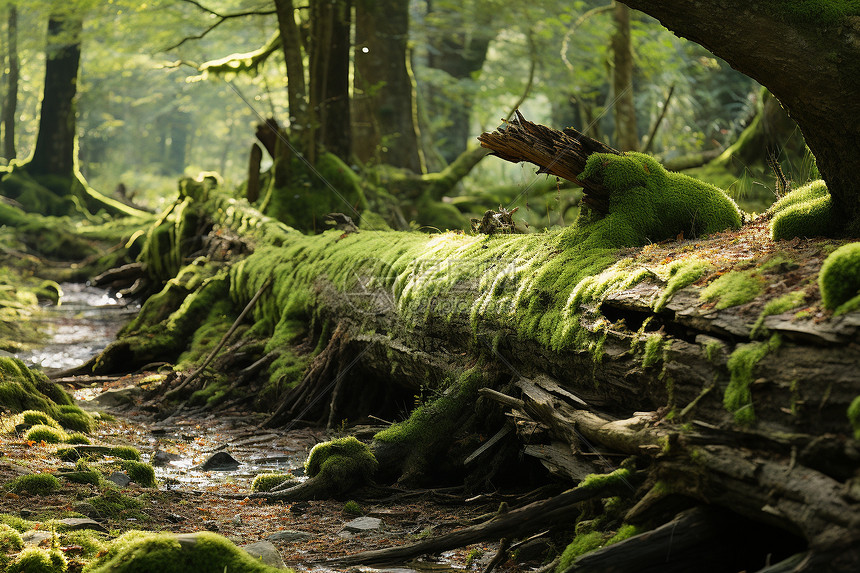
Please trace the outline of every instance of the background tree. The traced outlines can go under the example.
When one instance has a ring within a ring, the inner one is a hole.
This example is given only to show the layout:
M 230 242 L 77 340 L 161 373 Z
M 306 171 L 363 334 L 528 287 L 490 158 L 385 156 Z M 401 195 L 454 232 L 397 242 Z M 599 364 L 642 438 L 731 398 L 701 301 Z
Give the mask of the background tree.
M 6 55 L 8 72 L 4 70 L 5 92 L 3 97 L 2 112 L 0 116 L 3 132 L 3 156 L 8 161 L 16 158 L 15 135 L 16 114 L 18 102 L 18 90 L 20 70 L 19 65 L 18 42 L 18 12 L 17 7 L 15 3 L 8 5 Z

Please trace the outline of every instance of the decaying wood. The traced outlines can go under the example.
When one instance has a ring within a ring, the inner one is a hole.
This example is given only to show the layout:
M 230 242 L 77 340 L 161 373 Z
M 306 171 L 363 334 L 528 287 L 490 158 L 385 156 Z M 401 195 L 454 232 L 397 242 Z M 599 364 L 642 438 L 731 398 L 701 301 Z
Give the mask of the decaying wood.
M 348 566 L 402 562 L 429 553 L 436 553 L 484 541 L 525 536 L 542 530 L 549 526 L 570 521 L 577 511 L 577 504 L 590 499 L 620 495 L 631 495 L 644 475 L 634 474 L 629 480 L 612 480 L 600 486 L 574 488 L 547 500 L 535 502 L 520 508 L 510 510 L 483 524 L 467 527 L 441 536 L 437 538 L 397 547 L 367 551 L 336 559 L 327 560 L 321 563 L 334 566 Z
M 538 166 L 538 172 L 557 176 L 568 180 L 583 188 L 585 195 L 583 201 L 590 206 L 602 212 L 607 212 L 608 206 L 609 190 L 598 182 L 577 179 L 589 156 L 594 153 L 620 154 L 620 152 L 571 128 L 567 128 L 561 131 L 527 121 L 517 109 L 514 118 L 510 121 L 505 121 L 495 132 L 482 134 L 478 138 L 482 146 L 491 150 L 493 154 L 507 161 L 518 163 L 526 160 Z

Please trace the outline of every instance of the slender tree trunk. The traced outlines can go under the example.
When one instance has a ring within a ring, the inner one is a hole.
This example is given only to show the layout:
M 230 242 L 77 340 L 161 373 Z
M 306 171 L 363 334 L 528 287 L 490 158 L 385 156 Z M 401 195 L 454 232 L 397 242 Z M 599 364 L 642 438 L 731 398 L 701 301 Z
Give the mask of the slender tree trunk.
M 9 8 L 7 33 L 8 33 L 7 47 L 8 53 L 8 73 L 6 79 L 6 92 L 4 97 L 1 121 L 4 130 L 3 154 L 7 161 L 16 158 L 15 137 L 15 124 L 17 105 L 19 74 L 19 64 L 17 48 L 17 7 L 13 3 Z
M 34 174 L 58 175 L 70 178 L 74 174 L 76 129 L 75 114 L 75 101 L 77 79 L 81 50 L 80 37 L 83 22 L 80 17 L 54 14 L 49 18 L 44 93 L 42 103 L 38 136 L 34 153 L 28 165 L 28 170 Z
M 428 66 L 445 72 L 457 81 L 472 79 L 475 73 L 482 69 L 489 45 L 496 33 L 491 21 L 491 11 L 478 10 L 476 16 L 484 16 L 479 22 L 463 22 L 463 12 L 446 3 L 442 6 L 436 7 L 428 0 L 427 5 L 428 17 L 445 22 L 445 26 L 433 27 L 428 31 L 429 43 Z M 467 147 L 467 143 L 475 138 L 470 129 L 472 101 L 469 97 L 452 102 L 450 96 L 442 94 L 439 88 L 431 84 L 427 89 L 431 115 L 435 117 L 446 117 L 447 124 L 437 130 L 437 149 L 448 164 L 452 163 Z
M 275 0 L 280 35 L 287 71 L 287 85 L 290 125 L 307 126 L 306 86 L 303 59 L 303 51 L 298 28 L 295 17 L 295 10 L 292 0 Z
M 617 147 L 624 151 L 634 151 L 638 149 L 639 145 L 633 87 L 633 55 L 631 45 L 630 10 L 626 5 L 616 2 L 613 12 L 616 30 L 612 38 L 612 47 L 614 55 L 613 85 L 615 97 L 614 113 L 616 126 L 616 137 Z
M 677 34 L 700 44 L 770 90 L 800 127 L 827 184 L 834 203 L 833 210 L 838 228 L 847 233 L 860 235 L 860 202 L 858 198 L 857 175 L 860 170 L 860 127 L 857 120 L 860 115 L 860 50 L 857 40 L 856 15 L 830 16 L 818 13 L 819 22 L 810 21 L 798 3 L 756 3 L 743 0 L 723 0 L 719 2 L 700 0 L 625 0 L 626 4 L 651 15 Z
M 377 153 L 380 162 L 409 169 L 417 173 L 421 172 L 417 135 L 414 122 L 412 84 L 407 70 L 408 0 L 356 0 L 356 21 L 354 99 L 354 148 L 359 159 L 363 161 L 374 159 Z

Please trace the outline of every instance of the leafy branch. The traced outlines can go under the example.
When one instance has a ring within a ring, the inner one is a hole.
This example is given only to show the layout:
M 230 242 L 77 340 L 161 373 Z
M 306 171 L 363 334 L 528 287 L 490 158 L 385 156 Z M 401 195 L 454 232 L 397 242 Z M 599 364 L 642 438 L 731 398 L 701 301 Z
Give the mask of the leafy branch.
M 163 51 L 169 51 L 178 48 L 188 41 L 199 40 L 203 38 L 226 21 L 233 19 L 250 16 L 264 16 L 276 14 L 276 10 L 253 10 L 224 14 L 215 11 L 204 6 L 196 0 L 181 0 L 217 18 L 215 22 L 199 34 L 191 36 L 187 36 L 178 42 L 168 47 L 163 49 Z

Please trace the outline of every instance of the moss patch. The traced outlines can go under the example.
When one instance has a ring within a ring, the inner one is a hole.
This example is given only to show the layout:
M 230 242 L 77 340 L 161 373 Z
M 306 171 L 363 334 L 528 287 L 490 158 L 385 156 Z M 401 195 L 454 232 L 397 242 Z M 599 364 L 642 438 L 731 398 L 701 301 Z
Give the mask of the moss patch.
M 270 491 L 274 488 L 282 484 L 295 479 L 290 473 L 267 473 L 265 474 L 258 474 L 254 479 L 251 485 L 251 492 L 265 492 Z
M 772 216 L 771 229 L 771 235 L 774 240 L 787 240 L 796 237 L 830 236 L 836 230 L 832 223 L 831 198 L 824 182 L 819 180 L 810 183 L 787 194 L 775 203 L 768 211 Z
M 823 263 L 818 280 L 823 306 L 840 314 L 847 311 L 851 308 L 845 305 L 860 294 L 860 241 L 841 246 L 830 254 Z
M 327 489 L 335 494 L 369 482 L 379 466 L 377 461 L 367 444 L 363 443 L 351 436 L 318 444 L 313 447 L 305 464 L 306 475 L 327 485 Z
M 36 547 L 31 547 L 23 550 L 7 568 L 5 573 L 65 573 L 68 567 L 68 563 L 62 552 L 57 549 L 44 550 Z
M 750 302 L 763 292 L 765 284 L 764 279 L 754 270 L 748 271 L 731 271 L 719 277 L 709 284 L 700 294 L 701 300 L 709 302 L 716 301 L 715 309 L 722 309 Z
M 850 423 L 853 429 L 855 440 L 860 440 L 860 396 L 857 396 L 851 403 L 847 411 L 847 415 Z
M 727 365 L 730 372 L 730 381 L 725 391 L 723 402 L 725 408 L 733 414 L 736 422 L 742 424 L 752 423 L 755 419 L 755 415 L 751 392 L 754 370 L 757 363 L 768 354 L 778 349 L 781 343 L 781 339 L 778 334 L 774 334 L 767 342 L 756 342 L 739 345 L 729 357 Z
M 140 485 L 149 488 L 156 487 L 156 482 L 154 468 L 148 463 L 132 460 L 125 460 L 121 465 L 131 480 Z
M 46 495 L 61 488 L 58 480 L 53 474 L 41 473 L 39 474 L 32 474 L 21 476 L 12 480 L 6 484 L 5 488 L 14 493 L 28 493 L 34 495 Z
M 280 570 L 268 566 L 238 548 L 224 537 L 213 533 L 203 532 L 178 537 L 170 534 L 129 531 L 118 538 L 112 543 L 105 554 L 96 558 L 88 568 L 89 573 L 133 573 L 147 571 L 158 571 L 162 573 L 184 573 L 190 571 L 221 571 L 252 573 L 273 573 Z
M 751 338 L 757 338 L 768 335 L 768 331 L 764 326 L 764 321 L 766 317 L 786 312 L 803 304 L 806 294 L 804 290 L 799 290 L 787 293 L 775 299 L 768 301 L 765 305 L 754 325 L 750 333 Z
M 50 426 L 39 424 L 37 424 L 26 431 L 23 437 L 26 441 L 53 443 L 54 444 L 63 442 L 68 439 L 68 435 L 63 430 Z

